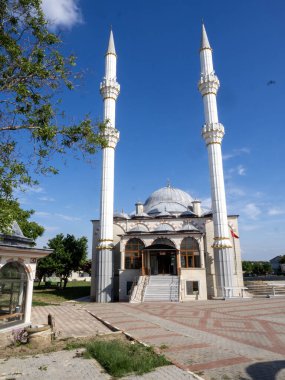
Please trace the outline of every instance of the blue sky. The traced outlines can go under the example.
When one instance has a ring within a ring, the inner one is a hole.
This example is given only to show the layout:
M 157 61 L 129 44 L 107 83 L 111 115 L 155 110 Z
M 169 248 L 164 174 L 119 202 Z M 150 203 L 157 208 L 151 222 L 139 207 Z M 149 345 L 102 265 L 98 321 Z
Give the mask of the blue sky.
M 73 92 L 62 92 L 63 106 L 69 118 L 76 120 L 88 113 L 95 119 L 102 119 L 102 100 L 99 93 L 99 84 L 104 73 L 104 57 L 112 24 L 118 56 L 118 81 L 121 85 L 121 93 L 118 99 L 116 119 L 121 138 L 116 150 L 115 177 L 115 210 L 133 211 L 135 201 L 144 201 L 155 190 L 166 185 L 168 178 L 173 186 L 187 191 L 195 198 L 201 199 L 205 205 L 210 205 L 210 187 L 206 146 L 200 134 L 204 120 L 202 100 L 197 88 L 200 71 L 199 62 L 199 49 L 202 18 L 205 23 L 209 39 L 214 51 L 214 66 L 221 83 L 218 99 L 219 117 L 227 130 L 223 143 L 224 171 L 229 213 L 240 214 L 239 225 L 243 259 L 265 260 L 284 253 L 285 205 L 284 150 L 285 134 L 284 99 L 285 87 L 284 0 L 250 0 L 235 1 L 229 0 L 143 0 L 108 0 L 100 1 L 44 0 L 44 12 L 53 22 L 53 29 L 62 35 L 64 53 L 75 53 L 78 58 L 78 70 L 85 74 Z M 35 220 L 46 227 L 46 233 L 37 243 L 42 246 L 50 238 L 61 232 L 87 236 L 91 247 L 92 219 L 98 218 L 101 168 L 101 154 L 97 154 L 90 165 L 70 157 L 64 162 L 56 162 L 62 173 L 53 177 L 41 178 L 39 187 L 18 195 L 23 207 L 36 209 Z M 270 79 L 276 82 L 268 85 Z

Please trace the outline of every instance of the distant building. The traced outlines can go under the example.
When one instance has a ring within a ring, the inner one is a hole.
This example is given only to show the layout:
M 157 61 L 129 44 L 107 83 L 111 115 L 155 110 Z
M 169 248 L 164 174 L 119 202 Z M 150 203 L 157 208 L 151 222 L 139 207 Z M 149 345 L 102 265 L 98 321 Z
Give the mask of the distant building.
M 275 257 L 270 260 L 269 260 L 271 264 L 272 268 L 272 270 L 273 270 L 275 274 L 277 274 L 281 272 L 281 269 L 280 260 L 283 255 L 279 255 Z

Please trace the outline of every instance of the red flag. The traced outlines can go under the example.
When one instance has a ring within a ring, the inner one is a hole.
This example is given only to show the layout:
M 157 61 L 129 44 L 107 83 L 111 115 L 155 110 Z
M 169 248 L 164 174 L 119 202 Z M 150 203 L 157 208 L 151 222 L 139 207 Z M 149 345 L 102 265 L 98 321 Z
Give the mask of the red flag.
M 231 236 L 234 238 L 239 238 L 239 237 L 233 230 L 231 226 L 230 225 Z

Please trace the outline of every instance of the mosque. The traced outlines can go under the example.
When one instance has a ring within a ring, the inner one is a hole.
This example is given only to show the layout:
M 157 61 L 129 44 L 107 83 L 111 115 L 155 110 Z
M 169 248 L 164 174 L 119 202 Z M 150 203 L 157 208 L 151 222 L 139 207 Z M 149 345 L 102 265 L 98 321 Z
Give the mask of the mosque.
M 112 30 L 110 34 L 109 43 L 105 58 L 105 75 L 99 87 L 103 99 L 106 127 L 103 133 L 108 145 L 102 149 L 103 158 L 100 208 L 100 219 L 92 221 L 93 229 L 91 298 L 97 302 L 127 301 L 131 302 L 172 301 L 180 302 L 193 300 L 224 299 L 235 297 L 243 297 L 244 293 L 238 227 L 238 215 L 228 215 L 227 211 L 223 171 L 221 146 L 225 129 L 218 119 L 217 104 L 216 97 L 220 84 L 213 67 L 212 50 L 203 24 L 200 52 L 201 73 L 198 87 L 203 99 L 204 107 L 205 123 L 202 128 L 202 135 L 208 151 L 211 185 L 212 210 L 206 210 L 199 200 L 194 199 L 186 192 L 168 185 L 153 192 L 144 203 L 137 203 L 133 214 L 114 213 L 114 169 L 115 149 L 119 139 L 119 132 L 115 127 L 115 117 L 116 101 L 120 92 L 116 71 L 117 57 Z

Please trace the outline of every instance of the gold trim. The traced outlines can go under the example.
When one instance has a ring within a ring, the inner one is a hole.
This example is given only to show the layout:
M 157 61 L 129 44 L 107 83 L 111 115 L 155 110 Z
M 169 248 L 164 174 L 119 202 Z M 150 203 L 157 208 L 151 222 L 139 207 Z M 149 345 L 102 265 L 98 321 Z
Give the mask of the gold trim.
M 113 247 L 107 246 L 97 246 L 96 249 L 99 250 L 106 250 L 104 249 L 109 250 L 113 250 Z
M 113 239 L 98 239 L 98 242 L 102 242 L 107 241 L 113 242 Z
M 230 245 L 212 245 L 211 247 L 214 249 L 219 249 L 228 248 L 232 248 L 232 246 Z
M 202 97 L 212 94 L 216 96 L 218 94 L 213 92 L 212 92 L 208 92 L 204 94 L 203 93 Z
M 204 50 L 208 50 L 212 51 L 214 50 L 210 47 L 202 47 L 204 48 L 200 48 L 199 52 L 200 50 L 200 52 Z
M 227 237 L 214 237 L 214 240 L 229 240 L 229 238 Z
M 206 144 L 206 146 L 214 144 L 218 144 L 221 145 L 221 142 L 208 142 L 210 143 Z
M 108 148 L 110 148 L 115 150 L 115 147 L 110 146 L 106 146 L 102 148 L 102 150 Z
M 112 52 L 106 52 L 105 54 L 105 58 L 107 55 L 112 55 L 116 57 L 117 59 L 117 54 L 116 54 Z
M 111 99 L 115 101 L 118 99 L 113 97 L 107 96 L 109 97 L 104 97 L 104 101 L 107 99 Z

